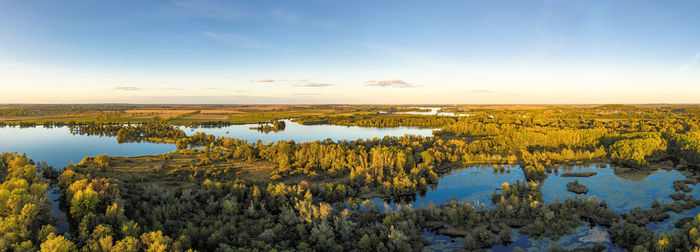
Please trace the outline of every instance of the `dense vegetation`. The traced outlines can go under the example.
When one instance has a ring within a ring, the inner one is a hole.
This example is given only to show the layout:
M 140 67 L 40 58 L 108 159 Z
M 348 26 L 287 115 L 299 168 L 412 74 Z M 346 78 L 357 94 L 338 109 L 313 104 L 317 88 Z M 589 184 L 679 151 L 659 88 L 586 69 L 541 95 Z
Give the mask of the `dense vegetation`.
M 295 121 L 305 125 L 324 124 L 330 124 L 350 126 L 373 127 L 387 127 L 414 126 L 426 128 L 438 128 L 455 122 L 459 119 L 457 117 L 421 115 L 399 114 L 395 114 L 380 113 L 376 114 L 355 115 L 347 116 L 316 116 L 306 117 L 295 120 Z
M 252 127 L 250 128 L 264 133 L 283 131 L 286 127 L 286 123 L 280 120 L 276 120 L 272 122 L 271 123 L 267 122 L 259 124 L 260 125 L 256 127 Z
M 129 125 L 116 122 L 90 122 L 74 124 L 70 130 L 75 133 L 114 136 L 121 142 L 148 141 L 176 143 L 178 151 L 144 158 L 88 157 L 78 164 L 67 166 L 57 179 L 64 196 L 63 205 L 70 218 L 71 236 L 56 233 L 52 227 L 46 201 L 46 177 L 55 177 L 49 169 L 40 169 L 24 156 L 4 153 L 0 169 L 3 187 L 26 184 L 26 190 L 0 189 L 0 201 L 9 202 L 11 193 L 33 195 L 21 207 L 1 211 L 3 224 L 26 233 L 4 237 L 0 245 L 18 251 L 20 246 L 36 249 L 70 247 L 90 251 L 150 251 L 315 250 L 399 251 L 418 250 L 429 243 L 421 236 L 424 229 L 463 238 L 466 249 L 481 249 L 512 242 L 512 230 L 533 237 L 557 238 L 584 224 L 593 224 L 608 228 L 613 242 L 620 247 L 638 251 L 687 251 L 698 248 L 700 220 L 687 220 L 677 233 L 660 235 L 646 229 L 645 224 L 668 219 L 668 211 L 680 212 L 700 205 L 688 192 L 694 180 L 676 181 L 672 204 L 649 203 L 653 208 L 618 215 L 595 197 L 580 196 L 549 204 L 543 204 L 540 182 L 564 163 L 610 162 L 636 170 L 651 170 L 670 167 L 694 173 L 700 166 L 700 121 L 690 107 L 673 109 L 619 106 L 601 106 L 578 108 L 550 108 L 546 110 L 472 110 L 469 117 L 422 116 L 393 114 L 322 115 L 299 118 L 300 122 L 366 126 L 403 126 L 440 127 L 432 137 L 408 136 L 350 141 L 331 141 L 262 143 L 196 133 L 188 136 L 167 119 Z M 436 184 L 441 175 L 469 164 L 495 164 L 494 170 L 500 170 L 503 164 L 519 164 L 528 180 L 512 184 L 505 183 L 495 190 L 489 204 L 476 205 L 454 199 L 442 204 L 411 208 L 383 209 L 371 199 L 378 198 L 407 203 Z M 23 222 L 23 206 L 35 204 L 38 218 Z M 576 181 L 569 190 L 585 193 L 585 186 Z M 262 126 L 283 129 L 283 123 Z
M 74 248 L 73 243 L 60 235 L 53 225 L 53 219 L 50 214 L 50 204 L 47 198 L 47 192 L 48 184 L 46 179 L 41 176 L 41 171 L 26 156 L 13 153 L 0 153 L 0 160 L 0 208 L 0 251 L 34 251 L 41 247 L 42 251 L 69 251 L 67 250 L 53 250 L 59 248 Z

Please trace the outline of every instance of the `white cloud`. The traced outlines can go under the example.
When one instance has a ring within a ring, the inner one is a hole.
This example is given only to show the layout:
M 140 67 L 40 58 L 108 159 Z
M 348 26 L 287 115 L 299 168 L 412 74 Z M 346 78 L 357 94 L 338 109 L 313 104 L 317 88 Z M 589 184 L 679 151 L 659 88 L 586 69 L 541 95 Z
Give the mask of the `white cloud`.
M 323 87 L 334 86 L 335 84 L 319 82 L 311 82 L 311 79 L 301 79 L 298 81 L 302 83 L 294 86 L 307 87 Z
M 136 87 L 130 86 L 118 86 L 113 88 L 115 89 L 113 90 L 126 91 L 131 91 L 142 90 L 144 89 Z
M 335 84 L 325 83 L 321 83 L 309 82 L 311 83 L 306 83 L 301 85 L 301 86 L 306 87 L 325 87 L 332 86 Z
M 366 86 L 387 87 L 404 88 L 408 88 L 415 87 L 415 85 L 404 81 L 399 79 L 395 79 L 391 80 L 382 80 L 376 81 L 374 80 L 366 81 L 364 85 Z

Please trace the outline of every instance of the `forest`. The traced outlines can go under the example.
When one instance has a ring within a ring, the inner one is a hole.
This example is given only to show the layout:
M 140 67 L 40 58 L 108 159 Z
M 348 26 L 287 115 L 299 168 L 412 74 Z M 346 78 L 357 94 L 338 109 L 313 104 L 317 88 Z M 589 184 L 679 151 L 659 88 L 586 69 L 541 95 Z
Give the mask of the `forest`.
M 86 157 L 79 162 L 61 167 L 51 167 L 20 153 L 2 153 L 0 159 L 0 251 L 393 251 L 415 251 L 431 244 L 422 232 L 430 230 L 463 240 L 464 250 L 479 250 L 514 242 L 514 232 L 534 238 L 555 239 L 574 232 L 577 227 L 591 225 L 606 227 L 612 244 L 631 251 L 700 251 L 700 217 L 682 220 L 674 233 L 657 233 L 646 228 L 645 224 L 660 222 L 669 218 L 669 212 L 682 212 L 700 205 L 700 200 L 690 194 L 700 168 L 700 111 L 695 107 L 610 105 L 596 106 L 548 106 L 541 109 L 474 107 L 453 106 L 442 110 L 471 114 L 467 116 L 418 115 L 395 113 L 405 111 L 422 111 L 415 106 L 340 106 L 301 108 L 290 106 L 249 113 L 270 113 L 272 118 L 262 115 L 255 130 L 271 133 L 285 130 L 284 118 L 303 124 L 324 124 L 371 127 L 408 126 L 434 128 L 433 136 L 406 136 L 351 140 L 253 142 L 199 132 L 187 134 L 179 125 L 222 125 L 240 122 L 230 118 L 225 120 L 187 119 L 215 108 L 190 105 L 191 112 L 168 117 L 153 115 L 143 121 L 124 122 L 128 109 L 145 109 L 135 105 L 131 107 L 66 108 L 53 110 L 19 106 L 0 109 L 3 116 L 52 115 L 58 113 L 86 115 L 73 120 L 2 120 L 3 127 L 68 126 L 71 134 L 113 137 L 120 143 L 154 142 L 174 144 L 178 150 L 168 153 L 130 157 L 99 155 Z M 564 165 L 607 163 L 634 171 L 679 170 L 691 176 L 673 183 L 672 203 L 649 202 L 649 209 L 617 213 L 576 180 L 566 187 L 581 194 L 545 205 L 541 185 Z M 436 186 L 444 175 L 475 164 L 493 165 L 494 172 L 503 172 L 505 165 L 518 165 L 526 177 L 515 183 L 504 182 L 493 188 L 489 203 L 475 204 L 457 198 L 421 206 L 386 208 L 372 199 L 380 199 L 397 203 L 410 203 Z M 55 227 L 47 190 L 56 185 L 61 192 L 60 207 L 68 216 L 70 232 L 61 234 Z M 577 251 L 603 251 L 607 247 L 597 244 Z M 552 251 L 567 250 L 553 246 Z

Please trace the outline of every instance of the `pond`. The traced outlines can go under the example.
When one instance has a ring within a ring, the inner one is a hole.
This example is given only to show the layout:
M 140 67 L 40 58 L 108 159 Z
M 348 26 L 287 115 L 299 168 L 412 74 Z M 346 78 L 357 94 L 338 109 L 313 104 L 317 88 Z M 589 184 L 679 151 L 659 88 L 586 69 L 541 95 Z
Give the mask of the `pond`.
M 468 202 L 476 206 L 482 203 L 486 206 L 491 206 L 491 196 L 494 192 L 494 190 L 501 187 L 502 183 L 506 182 L 513 184 L 520 180 L 524 180 L 524 175 L 522 169 L 518 166 L 506 166 L 504 172 L 494 172 L 493 166 L 473 166 L 464 169 L 454 170 L 440 178 L 437 187 L 431 187 L 424 195 L 416 196 L 415 202 L 412 202 L 412 208 L 419 208 L 421 205 L 426 206 L 431 203 L 438 205 L 448 202 L 451 198 L 456 197 L 462 202 Z M 396 203 L 386 203 L 391 209 L 396 209 Z M 375 203 L 385 203 L 380 199 L 374 199 Z
M 619 168 L 608 165 L 601 167 L 594 165 L 583 165 L 585 166 L 560 167 L 559 172 L 550 174 L 542 183 L 542 192 L 545 203 L 550 204 L 556 200 L 562 201 L 569 197 L 577 197 L 575 193 L 567 191 L 566 184 L 577 180 L 588 188 L 588 193 L 578 197 L 597 197 L 600 200 L 605 200 L 608 207 L 612 209 L 618 214 L 628 212 L 634 208 L 647 209 L 651 208 L 651 203 L 655 198 L 660 204 L 673 203 L 669 195 L 675 193 L 673 186 L 674 181 L 687 178 L 677 170 L 661 170 L 637 173 L 621 172 Z M 467 201 L 475 205 L 482 203 L 488 207 L 491 203 L 491 196 L 496 188 L 500 188 L 503 182 L 513 184 L 518 180 L 526 180 L 521 167 L 517 166 L 506 166 L 505 170 L 511 172 L 494 172 L 492 166 L 474 166 L 453 171 L 441 177 L 437 186 L 431 188 L 423 195 L 419 195 L 411 204 L 414 209 L 423 205 L 427 206 L 431 202 L 437 205 L 445 203 L 453 197 L 457 197 L 461 201 Z M 569 172 L 595 172 L 598 174 L 588 177 L 562 177 L 561 175 Z M 694 197 L 698 197 L 700 189 L 694 189 L 691 193 Z M 386 203 L 391 209 L 396 209 L 396 203 Z M 375 203 L 384 204 L 383 199 L 373 199 Z M 700 187 L 700 182 L 697 186 L 689 185 L 693 188 Z
M 677 170 L 661 170 L 642 172 L 624 172 L 624 169 L 608 165 L 584 165 L 580 166 L 559 167 L 558 173 L 551 173 L 542 183 L 542 191 L 545 203 L 549 204 L 557 200 L 563 200 L 569 197 L 576 197 L 576 194 L 567 191 L 566 184 L 575 180 L 588 187 L 589 192 L 582 197 L 596 196 L 600 200 L 606 200 L 608 206 L 618 214 L 624 213 L 636 208 L 647 209 L 651 208 L 651 202 L 655 199 L 662 204 L 674 202 L 668 195 L 675 193 L 672 182 L 687 178 Z M 453 197 L 473 203 L 484 203 L 487 207 L 491 205 L 490 195 L 505 182 L 512 184 L 519 180 L 526 179 L 520 166 L 506 166 L 506 172 L 494 172 L 493 166 L 473 166 L 448 173 L 440 178 L 436 188 L 432 188 L 422 196 L 418 196 L 412 204 L 413 209 L 431 203 L 442 204 Z M 515 242 L 507 246 L 495 246 L 492 251 L 510 251 L 516 247 L 525 248 L 531 251 L 539 251 L 557 244 L 565 248 L 571 248 L 594 245 L 591 239 L 604 239 L 599 241 L 609 247 L 609 251 L 623 251 L 609 242 L 607 231 L 602 227 L 589 227 L 584 225 L 578 228 L 574 234 L 562 237 L 555 242 L 548 239 L 530 239 L 524 235 L 514 233 Z M 446 250 L 463 248 L 463 241 L 459 238 L 453 238 L 424 229 L 424 236 L 431 240 L 431 246 L 426 250 Z M 684 217 L 691 217 L 700 213 L 700 207 L 680 213 L 669 212 L 671 218 L 663 222 L 647 224 L 648 228 L 656 231 L 673 232 L 675 222 Z M 561 175 L 569 172 L 596 172 L 596 175 L 588 177 L 562 177 Z M 373 199 L 377 203 L 383 203 L 385 208 L 397 209 L 397 204 L 384 202 L 380 199 Z M 691 195 L 696 196 L 700 190 L 697 185 L 692 187 Z
M 687 178 L 677 170 L 661 170 L 646 172 L 622 172 L 620 168 L 616 168 L 609 165 L 599 168 L 594 165 L 587 166 L 577 166 L 566 168 L 560 168 L 558 174 L 551 174 L 543 181 L 542 188 L 544 200 L 546 204 L 552 203 L 555 199 L 563 200 L 569 197 L 576 197 L 575 193 L 567 191 L 566 184 L 575 180 L 586 186 L 589 190 L 585 197 L 595 196 L 600 200 L 606 200 L 607 205 L 618 214 L 628 212 L 634 208 L 651 209 L 651 203 L 655 198 L 660 204 L 673 203 L 669 195 L 675 193 L 673 186 L 674 181 Z M 598 174 L 588 177 L 564 177 L 560 175 L 567 172 L 595 172 Z
M 202 132 L 219 137 L 228 137 L 242 139 L 252 142 L 256 142 L 260 140 L 264 143 L 276 142 L 283 140 L 293 140 L 297 142 L 306 142 L 320 140 L 331 139 L 336 141 L 341 140 L 353 140 L 389 136 L 402 136 L 406 134 L 426 136 L 432 136 L 432 129 L 423 129 L 415 127 L 400 127 L 384 128 L 331 125 L 304 125 L 288 120 L 283 120 L 286 126 L 284 130 L 276 132 L 272 131 L 267 133 L 252 129 L 250 127 L 258 127 L 258 124 L 251 124 L 233 125 L 222 127 L 199 127 L 195 128 L 181 127 L 189 136 L 197 132 Z
M 608 232 L 604 227 L 596 226 L 588 226 L 584 225 L 575 229 L 573 233 L 569 235 L 565 235 L 554 241 L 548 238 L 534 239 L 519 233 L 515 229 L 512 234 L 513 242 L 507 245 L 497 245 L 487 250 L 490 251 L 512 251 L 516 248 L 520 248 L 526 251 L 547 251 L 555 245 L 565 249 L 571 249 L 583 247 L 592 246 L 598 243 L 606 246 L 609 249 L 606 251 L 624 251 L 624 249 L 618 247 L 611 242 Z M 462 237 L 453 238 L 443 235 L 436 234 L 430 231 L 424 230 L 423 235 L 432 243 L 422 251 L 443 251 L 464 249 L 464 242 Z
M 646 229 L 652 230 L 659 233 L 674 233 L 675 225 L 680 219 L 688 217 L 696 217 L 700 212 L 700 206 L 695 207 L 695 208 L 678 213 L 671 211 L 666 212 L 671 216 L 662 222 L 656 223 L 651 222 L 646 225 Z

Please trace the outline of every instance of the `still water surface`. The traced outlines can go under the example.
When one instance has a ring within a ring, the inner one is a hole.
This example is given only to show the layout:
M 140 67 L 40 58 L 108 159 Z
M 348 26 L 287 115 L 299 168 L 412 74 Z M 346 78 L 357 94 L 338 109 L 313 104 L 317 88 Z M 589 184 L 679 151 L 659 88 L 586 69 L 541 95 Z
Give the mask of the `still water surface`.
M 623 173 L 611 166 L 586 165 L 584 166 L 561 167 L 558 174 L 550 174 L 542 183 L 543 198 L 547 204 L 570 197 L 577 197 L 577 195 L 566 190 L 566 183 L 576 180 L 588 187 L 589 191 L 584 197 L 594 196 L 601 200 L 605 200 L 608 206 L 618 214 L 628 212 L 634 208 L 651 209 L 651 202 L 655 199 L 662 204 L 674 202 L 669 195 L 674 193 L 673 181 L 687 178 L 677 170 L 662 170 L 640 173 Z M 492 166 L 474 166 L 452 172 L 440 178 L 438 186 L 422 196 L 418 196 L 411 206 L 415 208 L 431 203 L 442 204 L 453 197 L 472 203 L 484 203 L 487 207 L 491 206 L 490 196 L 503 182 L 514 183 L 525 178 L 521 168 L 517 166 L 507 167 L 510 173 L 494 172 Z M 601 243 L 607 246 L 609 251 L 624 251 L 611 243 L 606 229 L 602 227 L 584 225 L 576 229 L 574 233 L 554 241 L 550 239 L 533 239 L 513 231 L 514 242 L 506 246 L 502 245 L 491 248 L 492 251 L 511 251 L 516 247 L 523 248 L 527 251 L 544 251 L 555 244 L 568 249 Z M 423 235 L 432 242 L 426 251 L 438 251 L 464 248 L 462 238 L 453 238 L 425 230 Z M 684 217 L 692 217 L 700 213 L 700 207 L 679 213 L 668 212 L 672 217 L 660 223 L 651 223 L 646 226 L 651 230 L 665 232 L 673 232 L 675 222 Z M 590 177 L 562 177 L 561 174 L 568 172 L 587 172 L 587 170 L 598 173 Z M 384 203 L 385 208 L 397 209 L 396 203 L 386 203 L 379 199 L 374 199 L 378 203 Z M 696 186 L 689 185 L 693 188 L 692 196 L 697 197 L 700 192 L 700 183 Z
M 51 128 L 37 127 L 26 128 L 12 127 L 2 127 L 0 131 L 0 152 L 12 152 L 25 153 L 36 161 L 45 161 L 50 165 L 59 168 L 71 163 L 78 163 L 86 156 L 96 156 L 102 154 L 113 156 L 134 156 L 173 152 L 176 148 L 173 144 L 151 143 L 118 143 L 115 137 L 107 137 L 80 135 L 71 134 L 68 127 L 55 127 Z M 432 130 L 409 127 L 385 128 L 350 127 L 330 125 L 313 125 L 307 126 L 292 122 L 286 121 L 286 129 L 282 131 L 265 133 L 250 129 L 258 124 L 235 125 L 219 128 L 182 128 L 189 135 L 199 132 L 221 136 L 243 139 L 253 142 L 260 140 L 266 143 L 284 140 L 293 140 L 297 142 L 303 142 L 328 139 L 339 140 L 351 140 L 390 136 L 402 136 L 406 134 L 432 136 Z
M 283 131 L 265 133 L 249 128 L 258 126 L 258 124 L 249 124 L 225 126 L 220 128 L 212 127 L 205 127 L 193 128 L 181 127 L 189 136 L 197 132 L 202 132 L 219 137 L 223 136 L 247 140 L 250 142 L 256 142 L 260 140 L 264 143 L 276 142 L 283 140 L 293 140 L 297 142 L 306 142 L 320 140 L 331 139 L 336 141 L 341 140 L 352 140 L 372 138 L 382 138 L 385 136 L 402 136 L 406 134 L 425 136 L 432 136 L 432 129 L 423 129 L 415 127 L 401 127 L 383 128 L 333 125 L 304 125 L 288 120 L 284 120 L 286 126 Z
M 647 209 L 651 208 L 651 203 L 655 198 L 660 204 L 673 203 L 669 195 L 675 193 L 673 186 L 674 181 L 687 178 L 677 170 L 660 170 L 644 173 L 620 173 L 612 166 L 608 165 L 601 167 L 594 165 L 584 165 L 586 166 L 561 167 L 558 174 L 552 173 L 541 184 L 545 204 L 564 200 L 568 197 L 578 197 L 575 193 L 567 191 L 566 184 L 577 180 L 588 188 L 589 192 L 581 197 L 596 197 L 600 200 L 605 200 L 608 207 L 612 209 L 618 214 L 628 212 L 634 208 Z M 453 171 L 440 178 L 437 186 L 428 190 L 424 196 L 417 196 L 415 201 L 411 202 L 414 208 L 433 203 L 437 205 L 445 203 L 453 197 L 457 197 L 461 201 L 466 201 L 474 204 L 483 203 L 487 207 L 491 205 L 491 194 L 505 182 L 512 184 L 519 180 L 526 180 L 520 166 L 506 166 L 506 172 L 494 172 L 492 166 L 474 166 Z M 590 171 L 598 173 L 590 177 L 562 177 L 561 174 L 568 172 L 587 172 Z M 697 186 L 688 185 L 695 189 L 690 194 L 697 198 L 700 193 L 700 182 Z M 392 210 L 396 208 L 395 203 L 386 203 Z M 382 199 L 374 199 L 378 203 L 383 203 Z
M 686 177 L 676 170 L 660 170 L 649 172 L 621 173 L 608 164 L 605 168 L 599 168 L 595 166 L 576 166 L 567 171 L 560 170 L 559 174 L 550 174 L 544 181 L 542 185 L 543 196 L 546 204 L 552 203 L 556 198 L 561 201 L 569 197 L 573 197 L 577 195 L 566 190 L 566 184 L 575 180 L 587 187 L 589 191 L 585 195 L 586 197 L 595 196 L 601 200 L 605 200 L 609 208 L 613 209 L 618 214 L 628 212 L 634 208 L 647 209 L 651 209 L 651 203 L 655 198 L 660 204 L 673 203 L 673 200 L 668 196 L 676 192 L 673 190 L 673 182 L 677 180 L 685 179 Z M 566 172 L 596 172 L 597 174 L 590 177 L 563 177 L 560 175 Z

